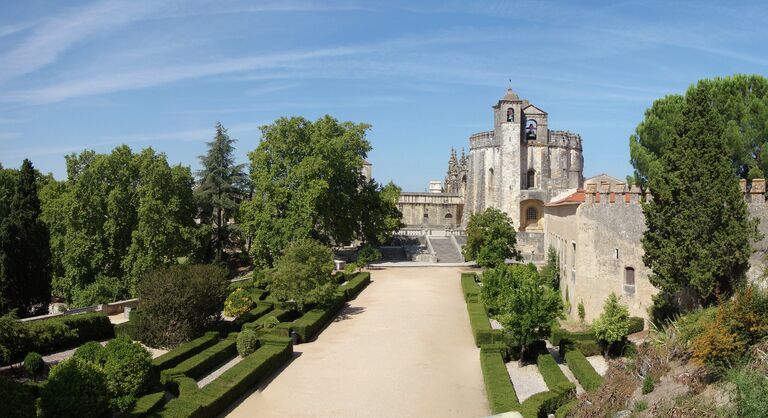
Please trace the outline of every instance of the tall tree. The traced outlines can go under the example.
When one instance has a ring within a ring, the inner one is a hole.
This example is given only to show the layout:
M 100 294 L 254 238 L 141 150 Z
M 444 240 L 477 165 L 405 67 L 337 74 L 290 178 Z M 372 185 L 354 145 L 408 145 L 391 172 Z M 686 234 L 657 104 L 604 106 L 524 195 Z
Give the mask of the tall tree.
M 506 259 L 520 259 L 520 253 L 516 248 L 516 234 L 511 220 L 507 214 L 495 208 L 489 207 L 484 212 L 471 215 L 466 228 L 467 242 L 463 251 L 466 260 L 475 260 L 481 267 L 493 267 L 504 264 Z
M 16 308 L 20 316 L 26 316 L 37 311 L 46 311 L 51 298 L 51 256 L 49 244 L 49 231 L 40 218 L 41 212 L 36 173 L 30 161 L 25 159 L 19 172 L 17 184 L 8 216 L 0 223 L 0 315 Z
M 669 134 L 669 143 L 649 184 L 653 199 L 643 206 L 647 229 L 643 236 L 644 262 L 652 271 L 649 281 L 661 290 L 663 295 L 672 296 L 681 291 L 695 295 L 700 303 L 707 304 L 715 301 L 717 293 L 729 294 L 744 279 L 751 251 L 750 240 L 758 238 L 756 221 L 749 219 L 747 207 L 740 189 L 731 156 L 723 152 L 728 146 L 723 119 L 717 108 L 718 92 L 710 82 L 701 82 L 686 92 L 679 129 Z
M 364 242 L 377 246 L 383 245 L 392 238 L 393 232 L 405 226 L 402 222 L 402 214 L 398 208 L 397 203 L 402 189 L 391 182 L 381 188 L 374 180 L 369 180 L 360 191 L 361 210 L 359 215 L 360 223 L 360 230 L 359 235 Z
M 310 237 L 326 244 L 347 244 L 357 237 L 360 223 L 361 191 L 366 183 L 361 169 L 370 146 L 364 135 L 369 125 L 340 122 L 328 115 L 313 122 L 299 117 L 279 119 L 272 124 L 262 127 L 262 140 L 256 150 L 249 153 L 253 186 L 253 199 L 243 204 L 245 222 L 243 226 L 253 240 L 251 254 L 256 264 L 270 267 L 291 241 Z
M 738 177 L 746 179 L 760 178 L 768 176 L 768 79 L 758 75 L 734 75 L 734 76 L 700 81 L 699 84 L 710 91 L 714 111 L 719 116 L 711 125 L 724 139 L 723 150 L 729 158 Z M 630 138 L 630 148 L 631 162 L 634 166 L 636 183 L 644 187 L 652 176 L 663 168 L 661 158 L 672 146 L 685 120 L 684 110 L 686 97 L 681 95 L 670 95 L 655 101 L 645 113 L 644 120 L 637 126 L 636 131 Z
M 208 147 L 207 154 L 199 157 L 203 167 L 198 173 L 198 186 L 194 193 L 199 206 L 201 222 L 213 225 L 212 245 L 215 250 L 215 260 L 221 260 L 225 249 L 231 242 L 235 227 L 229 224 L 229 220 L 234 218 L 240 204 L 248 190 L 248 179 L 243 170 L 244 165 L 235 164 L 234 151 L 234 144 L 236 140 L 231 138 L 221 123 L 216 123 L 216 135 L 213 141 L 207 143 Z

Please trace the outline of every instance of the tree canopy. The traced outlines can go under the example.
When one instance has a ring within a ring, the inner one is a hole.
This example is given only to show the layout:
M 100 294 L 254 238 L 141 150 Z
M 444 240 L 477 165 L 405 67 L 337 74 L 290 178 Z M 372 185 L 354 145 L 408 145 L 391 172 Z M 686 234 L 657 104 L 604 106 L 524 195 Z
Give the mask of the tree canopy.
M 714 118 L 708 127 L 722 137 L 722 145 L 736 175 L 743 179 L 763 178 L 768 176 L 768 79 L 758 75 L 736 75 L 732 77 L 717 78 L 699 81 L 699 87 L 707 89 Z M 630 148 L 631 162 L 635 169 L 635 179 L 641 186 L 646 186 L 649 179 L 664 169 L 662 158 L 673 146 L 686 119 L 685 105 L 691 90 L 685 95 L 669 95 L 655 101 L 651 107 L 646 110 L 644 120 L 637 126 L 636 131 L 630 138 Z
M 135 294 L 135 286 L 139 278 L 153 267 L 175 263 L 177 258 L 190 254 L 197 239 L 197 228 L 194 221 L 196 210 L 192 193 L 193 178 L 188 167 L 169 165 L 164 154 L 159 154 L 148 148 L 135 155 L 128 146 L 116 147 L 110 154 L 97 154 L 91 150 L 67 156 L 67 179 L 63 181 L 50 181 L 41 192 L 44 222 L 50 227 L 54 286 L 54 294 L 84 305 L 111 301 Z
M 278 260 L 275 268 L 270 270 L 267 275 L 268 285 L 271 295 L 291 308 L 303 311 L 307 305 L 327 303 L 334 299 L 337 284 L 331 274 L 334 268 L 333 257 L 330 248 L 317 241 L 309 239 L 303 239 L 292 243 Z
M 362 173 L 364 159 L 371 148 L 365 136 L 369 125 L 338 121 L 329 115 L 312 122 L 300 117 L 280 118 L 273 123 L 262 127 L 262 140 L 256 150 L 250 153 L 253 197 L 242 205 L 244 228 L 253 242 L 250 252 L 256 264 L 265 267 L 272 266 L 290 243 L 298 239 L 311 238 L 326 244 L 349 244 L 355 239 L 378 240 L 386 237 L 393 215 L 391 204 L 396 188 L 381 189 L 366 180 Z
M 516 234 L 511 220 L 507 214 L 495 208 L 489 207 L 484 212 L 471 215 L 466 227 L 467 241 L 463 251 L 466 260 L 475 260 L 481 267 L 492 267 L 504 264 L 506 259 L 520 259 L 520 252 L 515 248 L 516 242 Z
M 239 208 L 240 203 L 246 196 L 248 189 L 248 176 L 244 173 L 242 164 L 235 164 L 234 151 L 234 144 L 236 140 L 231 138 L 221 123 L 216 123 L 216 135 L 213 141 L 207 143 L 208 151 L 205 155 L 199 157 L 203 168 L 197 173 L 199 179 L 195 192 L 195 196 L 199 209 L 200 224 L 213 225 L 212 240 L 211 244 L 215 252 L 215 260 L 222 260 L 224 249 L 230 245 L 237 230 L 236 225 L 229 224 L 229 219 L 234 218 Z
M 615 293 L 611 293 L 605 302 L 601 315 L 593 322 L 593 327 L 596 337 L 605 344 L 605 351 L 607 355 L 611 345 L 624 339 L 629 333 L 629 312 L 627 306 L 621 304 Z
M 7 215 L 0 222 L 0 315 L 16 309 L 20 316 L 27 316 L 38 311 L 47 313 L 47 306 L 51 298 L 51 253 L 49 243 L 49 232 L 47 226 L 41 220 L 41 207 L 38 193 L 37 174 L 30 161 L 25 159 L 16 177 L 16 184 Z
M 549 333 L 551 326 L 556 319 L 563 317 L 562 308 L 562 303 L 559 293 L 555 291 L 548 285 L 542 285 L 535 267 L 531 265 L 512 264 L 503 265 L 484 271 L 482 278 L 481 298 L 488 308 L 492 316 L 503 326 L 505 331 L 520 348 L 520 359 L 522 363 L 527 346 L 537 339 Z
M 665 134 L 666 142 L 663 155 L 654 163 L 657 167 L 648 182 L 654 199 L 643 206 L 647 229 L 643 236 L 644 262 L 652 271 L 649 281 L 669 297 L 680 292 L 692 293 L 703 304 L 714 302 L 718 292 L 728 294 L 744 279 L 751 251 L 750 240 L 758 238 L 756 221 L 750 219 L 739 185 L 732 155 L 722 152 L 730 147 L 725 120 L 727 116 L 720 113 L 722 86 L 716 82 L 704 81 L 689 89 L 682 101 L 681 120 Z

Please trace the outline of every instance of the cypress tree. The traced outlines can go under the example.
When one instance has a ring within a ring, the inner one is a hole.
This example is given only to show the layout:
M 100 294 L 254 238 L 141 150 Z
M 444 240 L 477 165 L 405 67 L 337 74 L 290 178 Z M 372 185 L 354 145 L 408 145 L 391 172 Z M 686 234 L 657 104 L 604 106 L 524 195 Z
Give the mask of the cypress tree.
M 37 311 L 45 311 L 51 298 L 51 280 L 49 232 L 47 227 L 40 219 L 41 212 L 35 171 L 30 161 L 25 159 L 20 170 L 16 187 L 9 213 L 0 226 L 0 314 L 17 308 L 19 316 L 26 316 Z
M 703 82 L 687 91 L 683 112 L 683 121 L 675 134 L 670 148 L 662 157 L 661 168 L 656 175 L 650 178 L 649 185 L 653 200 L 643 205 L 647 229 L 642 240 L 645 264 L 652 269 L 651 283 L 661 289 L 661 299 L 670 300 L 682 294 L 693 295 L 700 304 L 709 304 L 715 301 L 718 294 L 728 294 L 744 280 L 751 251 L 750 241 L 758 237 L 756 221 L 749 218 L 746 204 L 740 189 L 736 173 L 728 155 L 721 116 L 715 109 L 714 98 L 710 87 Z

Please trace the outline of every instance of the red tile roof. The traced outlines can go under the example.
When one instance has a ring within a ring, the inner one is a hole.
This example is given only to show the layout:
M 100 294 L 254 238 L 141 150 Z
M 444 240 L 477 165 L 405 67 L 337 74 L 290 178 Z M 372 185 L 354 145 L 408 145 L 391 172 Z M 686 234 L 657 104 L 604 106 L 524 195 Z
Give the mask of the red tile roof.
M 577 189 L 572 193 L 564 197 L 549 202 L 544 205 L 550 207 L 554 206 L 558 206 L 580 204 L 585 201 L 585 193 L 584 189 Z

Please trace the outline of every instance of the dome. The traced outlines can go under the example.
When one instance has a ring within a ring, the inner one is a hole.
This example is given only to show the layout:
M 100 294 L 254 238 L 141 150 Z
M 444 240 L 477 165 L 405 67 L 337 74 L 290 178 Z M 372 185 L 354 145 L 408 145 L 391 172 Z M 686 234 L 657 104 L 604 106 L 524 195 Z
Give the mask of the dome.
M 513 92 L 513 91 L 510 86 L 507 90 L 506 94 L 500 99 L 503 101 L 518 101 L 520 100 L 517 94 Z

